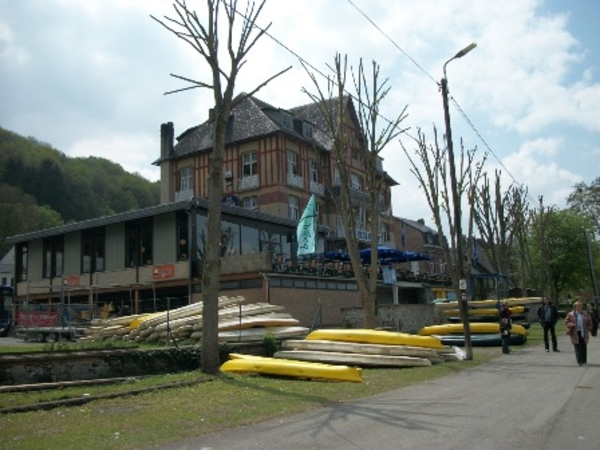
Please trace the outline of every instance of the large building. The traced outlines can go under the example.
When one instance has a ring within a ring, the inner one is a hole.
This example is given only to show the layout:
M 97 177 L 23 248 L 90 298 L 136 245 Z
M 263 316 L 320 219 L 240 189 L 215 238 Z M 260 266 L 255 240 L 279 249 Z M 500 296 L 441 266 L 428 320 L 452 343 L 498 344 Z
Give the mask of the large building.
M 275 107 L 249 96 L 232 112 L 228 126 L 223 185 L 227 201 L 237 206 L 291 219 L 298 220 L 312 193 L 317 196 L 318 223 L 330 228 L 329 240 L 344 238 L 344 231 L 334 199 L 339 195 L 340 177 L 335 164 L 331 138 L 327 132 L 323 117 L 314 103 L 287 111 Z M 210 170 L 213 126 L 210 118 L 203 124 L 186 131 L 174 143 L 174 127 L 171 122 L 161 126 L 161 157 L 156 163 L 161 169 L 161 201 L 165 203 L 195 197 L 208 198 L 208 175 Z M 348 96 L 344 101 L 348 141 L 351 147 L 347 152 L 345 164 L 349 169 L 351 194 L 356 210 L 356 238 L 367 244 L 371 239 L 367 224 L 371 220 L 368 214 L 369 196 L 365 191 L 366 169 L 363 139 L 352 100 Z M 390 234 L 392 219 L 391 188 L 397 184 L 383 169 L 382 159 L 378 159 L 376 174 L 382 181 L 379 195 L 381 212 L 378 241 L 387 245 L 393 240 Z
M 314 265 L 296 259 L 295 230 L 300 216 L 312 193 L 317 199 L 319 232 L 318 251 L 339 250 L 345 234 L 335 201 L 340 191 L 340 180 L 332 153 L 332 143 L 316 107 L 308 105 L 288 110 L 280 109 L 248 96 L 232 112 L 228 125 L 225 156 L 222 231 L 222 267 L 221 290 L 246 297 L 247 301 L 267 301 L 283 305 L 306 326 L 311 324 L 319 307 L 324 325 L 344 326 L 344 311 L 361 306 L 352 272 L 342 260 L 320 261 Z M 85 320 L 97 315 L 101 306 L 112 303 L 125 313 L 137 313 L 181 305 L 201 299 L 201 275 L 207 213 L 208 177 L 211 161 L 212 125 L 210 115 L 206 122 L 182 133 L 176 140 L 172 122 L 161 125 L 160 156 L 156 162 L 161 172 L 161 204 L 155 207 L 104 217 L 11 237 L 8 242 L 15 245 L 16 304 L 23 310 L 51 304 L 56 306 L 59 321 Z M 372 238 L 367 230 L 369 197 L 365 190 L 365 150 L 352 99 L 344 98 L 349 147 L 345 163 L 350 173 L 351 197 L 356 213 L 356 238 L 366 246 Z M 397 184 L 383 169 L 380 159 L 375 174 L 381 182 L 378 244 L 393 246 L 400 236 L 394 236 L 390 189 Z M 425 284 L 419 280 L 401 281 L 400 295 L 394 295 L 394 301 L 401 303 L 425 303 L 430 299 Z M 379 304 L 392 303 L 392 289 L 382 285 L 378 297 Z

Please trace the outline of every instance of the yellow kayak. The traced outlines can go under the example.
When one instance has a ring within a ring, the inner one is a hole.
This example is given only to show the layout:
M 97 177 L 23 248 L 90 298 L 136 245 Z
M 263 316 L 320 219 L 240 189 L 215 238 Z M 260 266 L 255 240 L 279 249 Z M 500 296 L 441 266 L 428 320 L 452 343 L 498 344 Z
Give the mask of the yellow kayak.
M 351 342 L 357 342 L 374 344 L 395 345 L 403 345 L 439 349 L 444 348 L 439 339 L 431 336 L 422 336 L 411 334 L 369 329 L 320 329 L 310 333 L 305 339 L 310 340 L 325 340 Z
M 534 304 L 541 304 L 543 298 L 539 297 L 524 297 L 520 298 L 511 298 L 500 300 L 502 301 L 507 300 L 511 308 L 517 306 L 524 306 Z M 476 307 L 494 307 L 498 305 L 498 300 L 492 299 L 487 300 L 472 300 L 467 302 L 469 308 Z M 458 302 L 452 301 L 448 302 L 436 304 L 436 307 L 443 308 L 443 309 L 452 308 L 456 309 L 458 306 Z
M 500 313 L 497 308 L 470 308 L 467 313 L 471 316 L 496 316 Z M 525 306 L 511 306 L 510 309 L 513 314 L 521 314 L 525 312 Z M 450 309 L 444 311 L 444 316 L 460 316 L 460 309 Z M 471 306 L 471 304 L 468 305 Z
M 449 324 L 435 325 L 424 327 L 417 333 L 422 336 L 444 335 L 449 334 L 458 334 L 463 333 L 463 323 L 457 323 L 455 324 Z M 469 324 L 471 333 L 480 334 L 494 334 L 500 332 L 499 325 L 498 323 L 490 322 L 474 322 Z M 527 336 L 529 332 L 521 325 L 513 324 L 511 330 L 510 329 L 511 334 L 515 334 Z
M 320 379 L 340 381 L 358 382 L 362 382 L 362 369 L 357 367 L 351 367 L 343 365 L 337 365 L 277 358 L 272 358 L 238 354 L 230 354 L 230 360 L 221 365 L 220 370 L 224 372 L 247 373 L 256 373 L 301 378 Z

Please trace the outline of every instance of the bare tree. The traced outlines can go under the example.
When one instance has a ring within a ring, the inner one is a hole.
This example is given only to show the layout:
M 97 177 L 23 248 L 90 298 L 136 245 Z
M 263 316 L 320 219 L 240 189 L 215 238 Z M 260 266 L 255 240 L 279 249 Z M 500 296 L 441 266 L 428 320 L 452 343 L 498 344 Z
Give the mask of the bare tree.
M 249 52 L 260 38 L 266 33 L 270 25 L 263 29 L 257 28 L 256 23 L 266 0 L 262 1 L 258 6 L 253 2 L 247 2 L 244 14 L 238 13 L 237 0 L 206 0 L 207 17 L 203 18 L 187 7 L 185 0 L 175 0 L 174 7 L 176 18 L 165 17 L 163 21 L 151 16 L 168 30 L 188 44 L 201 56 L 210 69 L 212 80 L 208 82 L 198 81 L 172 74 L 176 78 L 189 82 L 191 86 L 171 92 L 177 92 L 197 88 L 207 88 L 213 92 L 214 102 L 213 140 L 211 164 L 209 179 L 209 199 L 207 227 L 207 246 L 203 263 L 202 281 L 203 313 L 202 357 L 202 369 L 204 373 L 214 374 L 218 373 L 220 363 L 218 347 L 218 300 L 220 276 L 221 236 L 221 199 L 223 191 L 223 172 L 227 125 L 232 110 L 247 97 L 252 95 L 265 86 L 272 80 L 289 69 L 284 70 L 269 78 L 249 93 L 234 98 L 234 91 L 236 80 Z M 227 64 L 223 64 L 220 58 L 220 38 L 222 34 L 226 36 L 226 54 L 228 58 Z M 226 29 L 224 33 L 220 32 L 219 27 L 222 23 L 220 16 L 221 6 L 224 10 Z M 239 28 L 235 27 L 238 14 L 243 18 Z
M 466 359 L 473 359 L 468 314 L 465 304 L 461 300 L 459 258 L 465 259 L 469 256 L 457 252 L 457 243 L 459 238 L 464 240 L 464 236 L 458 236 L 455 227 L 454 207 L 450 198 L 461 198 L 467 194 L 470 198 L 474 192 L 473 188 L 479 181 L 481 177 L 485 158 L 480 162 L 475 163 L 475 148 L 466 152 L 461 141 L 460 161 L 456 186 L 449 186 L 448 158 L 447 149 L 439 147 L 437 131 L 434 126 L 434 145 L 429 145 L 423 133 L 418 129 L 418 135 L 415 139 L 417 146 L 415 150 L 416 155 L 423 165 L 422 169 L 418 166 L 403 143 L 401 143 L 404 151 L 412 166 L 411 171 L 415 176 L 424 192 L 438 232 L 444 257 L 448 264 L 454 290 L 459 306 L 462 322 L 464 326 L 465 347 Z M 467 222 L 472 225 L 474 208 L 470 207 Z M 450 233 L 449 240 L 444 230 L 444 222 Z M 456 195 L 452 196 L 452 189 L 456 189 Z M 462 246 L 463 250 L 468 247 Z
M 340 197 L 333 196 L 337 211 L 341 217 L 345 232 L 346 243 L 356 279 L 364 310 L 366 328 L 376 328 L 375 304 L 378 269 L 378 245 L 376 237 L 379 233 L 380 220 L 382 208 L 381 199 L 385 184 L 385 175 L 379 168 L 380 152 L 403 131 L 399 127 L 406 116 L 404 108 L 397 118 L 380 127 L 378 122 L 381 104 L 391 89 L 386 86 L 387 80 L 379 82 L 379 67 L 376 62 L 372 62 L 372 73 L 369 81 L 361 58 L 357 69 L 350 68 L 357 105 L 357 117 L 360 127 L 360 143 L 364 150 L 361 156 L 365 169 L 365 189 L 369 196 L 369 213 L 370 221 L 368 225 L 371 238 L 371 259 L 368 274 L 363 273 L 356 232 L 356 213 L 350 189 L 351 183 L 350 172 L 346 163 L 351 147 L 351 138 L 347 122 L 350 99 L 346 86 L 348 70 L 347 57 L 336 54 L 334 62 L 335 80 L 329 80 L 326 91 L 322 89 L 315 75 L 305 67 L 317 91 L 315 95 L 303 89 L 318 108 L 326 126 L 325 132 L 330 135 L 335 164 L 340 176 Z
M 501 172 L 496 170 L 494 186 L 492 190 L 488 175 L 484 173 L 482 185 L 477 189 L 475 219 L 478 229 L 486 243 L 487 256 L 495 272 L 511 276 L 511 256 L 513 252 L 517 230 L 523 211 L 523 188 L 513 185 L 503 192 L 501 185 Z

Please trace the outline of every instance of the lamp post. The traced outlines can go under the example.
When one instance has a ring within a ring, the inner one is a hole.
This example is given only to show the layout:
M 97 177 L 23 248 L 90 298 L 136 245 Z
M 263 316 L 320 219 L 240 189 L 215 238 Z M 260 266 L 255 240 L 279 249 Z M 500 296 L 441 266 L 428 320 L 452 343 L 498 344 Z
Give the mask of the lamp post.
M 478 45 L 473 43 L 458 52 L 443 65 L 443 77 L 441 81 L 441 89 L 443 101 L 448 157 L 454 214 L 454 227 L 456 238 L 456 256 L 457 268 L 459 275 L 459 288 L 456 294 L 460 294 L 457 299 L 459 303 L 459 309 L 463 325 L 465 342 L 465 350 L 467 359 L 472 359 L 472 348 L 471 343 L 468 310 L 466 303 L 466 297 L 463 300 L 463 288 L 466 296 L 466 287 L 462 285 L 466 283 L 464 263 L 463 259 L 464 257 L 462 241 L 462 218 L 460 201 L 461 195 L 458 189 L 451 131 L 451 127 L 448 100 L 448 87 L 446 71 L 447 64 L 455 59 L 463 57 Z

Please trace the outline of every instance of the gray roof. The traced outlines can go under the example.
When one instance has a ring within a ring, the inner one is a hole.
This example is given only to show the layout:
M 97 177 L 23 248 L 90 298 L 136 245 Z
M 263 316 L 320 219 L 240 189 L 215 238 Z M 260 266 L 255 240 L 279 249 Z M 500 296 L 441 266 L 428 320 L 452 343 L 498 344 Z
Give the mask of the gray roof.
M 196 197 L 192 199 L 169 203 L 137 210 L 72 223 L 52 228 L 22 234 L 13 236 L 7 238 L 6 242 L 11 245 L 36 239 L 44 238 L 97 227 L 109 225 L 142 218 L 154 216 L 179 210 L 184 210 L 196 207 L 204 210 L 208 210 L 208 200 Z M 222 214 L 252 219 L 271 224 L 293 227 L 297 226 L 298 220 L 289 219 L 231 205 L 221 204 Z M 319 226 L 319 231 L 324 232 L 330 231 L 327 227 Z
M 423 223 L 418 220 L 413 220 L 405 218 L 398 217 L 398 220 L 405 223 L 405 224 L 414 228 L 424 233 L 428 232 L 434 234 L 438 234 L 437 230 L 427 226 Z
M 302 119 L 290 112 L 273 106 L 254 97 L 248 96 L 237 105 L 233 110 L 229 120 L 226 138 L 226 144 L 236 143 L 251 140 L 281 132 L 286 134 L 293 138 L 300 140 L 324 149 L 329 149 L 331 142 L 320 129 L 316 129 L 313 138 L 308 138 L 295 129 L 284 126 L 283 119 L 285 113 L 291 114 L 293 118 Z M 198 152 L 211 149 L 213 144 L 211 132 L 211 122 L 207 121 L 198 126 L 188 129 L 177 138 L 178 142 L 169 158 L 174 159 Z M 159 163 L 160 159 L 154 163 Z

